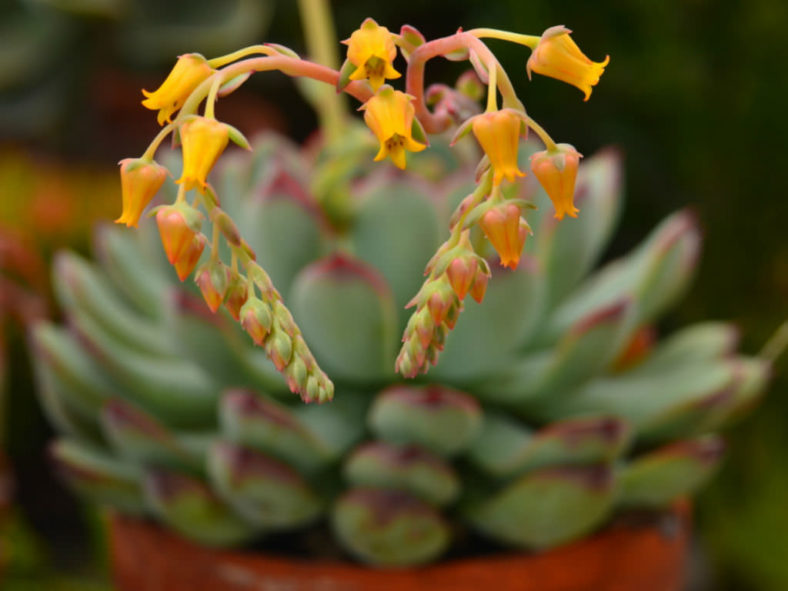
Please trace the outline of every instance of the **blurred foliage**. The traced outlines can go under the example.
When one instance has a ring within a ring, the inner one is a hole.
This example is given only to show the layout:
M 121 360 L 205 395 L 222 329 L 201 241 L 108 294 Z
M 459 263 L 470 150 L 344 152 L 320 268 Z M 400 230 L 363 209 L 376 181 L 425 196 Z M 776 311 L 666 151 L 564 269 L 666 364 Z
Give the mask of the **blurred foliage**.
M 746 351 L 755 352 L 785 317 L 788 298 L 788 242 L 784 226 L 788 207 L 777 173 L 787 151 L 788 120 L 781 115 L 788 84 L 787 3 L 782 0 L 631 0 L 497 1 L 454 0 L 450 10 L 437 10 L 434 3 L 407 1 L 377 5 L 371 14 L 368 2 L 345 0 L 333 3 L 339 36 L 344 39 L 366 15 L 394 29 L 407 22 L 432 37 L 452 32 L 458 27 L 489 26 L 536 34 L 550 25 L 564 24 L 575 31 L 575 38 L 593 60 L 611 54 L 611 63 L 589 102 L 581 104 L 579 91 L 550 79 L 525 77 L 526 49 L 499 42 L 493 46 L 513 78 L 530 111 L 560 141 L 569 141 L 587 155 L 607 144 L 617 144 L 626 156 L 629 194 L 623 224 L 610 255 L 628 250 L 663 215 L 689 203 L 695 207 L 706 232 L 704 260 L 694 289 L 666 327 L 706 318 L 731 318 L 740 325 Z M 139 106 L 139 88 L 156 84 L 179 52 L 197 50 L 211 55 L 264 38 L 304 52 L 295 2 L 221 2 L 130 0 L 3 0 L 0 4 L 0 137 L 73 157 L 77 155 L 107 162 L 141 151 L 155 124 Z M 788 447 L 786 357 L 781 358 L 769 398 L 732 434 L 730 458 L 724 470 L 698 503 L 701 532 L 718 576 L 713 589 L 788 589 L 788 564 L 783 554 L 788 545 L 788 468 L 782 458 Z M 282 78 L 261 76 L 245 90 L 262 111 L 261 95 L 284 108 L 287 129 L 299 140 L 312 132 L 315 118 Z M 0 222 L 5 220 L 8 205 L 23 201 L 1 183 Z M 427 78 L 459 71 L 456 64 L 430 62 Z M 114 204 L 117 192 L 110 188 L 98 195 Z M 241 18 L 242 10 L 260 10 L 258 14 Z M 271 15 L 269 33 L 262 35 Z

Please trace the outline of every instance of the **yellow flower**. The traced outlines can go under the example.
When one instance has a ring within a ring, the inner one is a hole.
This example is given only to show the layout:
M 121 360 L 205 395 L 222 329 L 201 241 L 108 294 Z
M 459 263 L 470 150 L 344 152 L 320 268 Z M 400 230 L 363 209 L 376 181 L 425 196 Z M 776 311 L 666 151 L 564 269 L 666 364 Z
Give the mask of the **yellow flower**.
M 425 145 L 414 140 L 412 136 L 412 131 L 415 109 L 411 103 L 413 97 L 402 92 L 385 85 L 360 108 L 365 111 L 364 120 L 380 142 L 380 149 L 374 160 L 379 161 L 383 159 L 388 155 L 399 169 L 404 169 L 406 165 L 405 151 L 418 152 L 425 149 Z
M 572 31 L 561 25 L 546 29 L 543 33 L 537 46 L 533 51 L 527 63 L 527 71 L 530 80 L 532 71 L 547 76 L 552 77 L 575 86 L 585 93 L 584 101 L 589 99 L 593 87 L 597 84 L 609 61 L 608 55 L 603 62 L 593 62 L 582 52 L 569 35 Z
M 203 56 L 199 54 L 193 53 L 180 56 L 174 67 L 160 87 L 154 92 L 143 90 L 142 94 L 146 97 L 142 102 L 143 106 L 152 110 L 159 110 L 157 120 L 160 125 L 171 122 L 171 115 L 181 108 L 188 97 L 197 86 L 211 75 L 214 71 Z
M 358 30 L 354 31 L 349 39 L 343 41 L 348 47 L 347 58 L 357 69 L 350 75 L 350 80 L 359 80 L 368 79 L 372 88 L 375 92 L 383 83 L 385 79 L 395 79 L 401 76 L 392 66 L 397 52 L 392 35 L 386 27 L 381 27 L 372 18 L 367 18 Z
M 128 158 L 120 161 L 121 186 L 122 190 L 122 215 L 114 221 L 130 227 L 137 227 L 142 213 L 161 187 L 167 177 L 167 169 L 151 160 Z
M 228 126 L 214 119 L 198 116 L 193 116 L 186 120 L 180 127 L 180 135 L 183 153 L 183 173 L 177 183 L 184 183 L 186 191 L 196 187 L 201 193 L 205 193 L 207 176 L 218 158 L 228 144 L 229 138 L 229 130 Z
M 565 214 L 576 218 L 579 210 L 574 206 L 573 200 L 576 180 L 581 155 L 570 144 L 557 144 L 557 151 L 541 151 L 531 156 L 531 169 L 553 203 L 556 212 L 555 217 L 562 220 Z
M 510 109 L 504 109 L 499 111 L 488 112 L 473 118 L 472 125 L 472 131 L 488 157 L 494 172 L 493 184 L 499 185 L 504 177 L 511 182 L 525 175 L 518 168 L 517 160 L 520 135 L 523 128 L 523 121 L 521 115 Z

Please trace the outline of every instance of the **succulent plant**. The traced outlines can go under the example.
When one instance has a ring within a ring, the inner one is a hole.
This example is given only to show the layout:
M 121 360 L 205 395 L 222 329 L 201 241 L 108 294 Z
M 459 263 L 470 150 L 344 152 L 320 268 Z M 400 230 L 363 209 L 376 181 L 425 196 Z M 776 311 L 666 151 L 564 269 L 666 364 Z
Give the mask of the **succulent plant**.
M 341 172 L 315 144 L 303 151 L 272 135 L 255 142 L 252 159 L 225 158 L 213 178 L 223 203 L 278 288 L 320 365 L 336 384 L 336 398 L 325 405 L 304 405 L 289 393 L 286 381 L 225 310 L 211 315 L 194 285 L 180 284 L 161 252 L 155 225 L 144 221 L 137 233 L 117 227 L 99 227 L 95 240 L 96 263 L 64 251 L 55 261 L 54 282 L 67 325 L 39 324 L 31 334 L 42 405 L 62 435 L 51 450 L 67 481 L 87 498 L 126 513 L 152 516 L 189 539 L 216 546 L 241 544 L 282 531 L 303 531 L 328 522 L 342 548 L 361 561 L 383 566 L 414 565 L 438 559 L 466 526 L 499 544 L 526 549 L 546 549 L 582 537 L 605 525 L 615 514 L 635 508 L 662 508 L 701 486 L 719 464 L 724 447 L 718 431 L 754 404 L 768 377 L 768 362 L 735 353 L 736 331 L 725 323 L 707 322 L 684 328 L 657 342 L 655 323 L 687 287 L 697 262 L 701 238 L 694 215 L 682 210 L 665 220 L 631 253 L 596 268 L 615 226 L 621 203 L 621 164 L 616 151 L 606 150 L 580 164 L 575 201 L 583 215 L 557 223 L 542 187 L 530 176 L 511 189 L 538 207 L 528 216 L 533 232 L 517 269 L 502 268 L 477 227 L 470 235 L 477 252 L 484 253 L 493 274 L 483 303 L 468 306 L 447 338 L 439 363 L 426 375 L 407 382 L 393 372 L 400 335 L 408 320 L 402 309 L 421 284 L 420 272 L 442 241 L 440 229 L 472 186 L 474 161 L 434 143 L 431 151 L 410 156 L 408 177 L 384 168 L 353 184 L 353 207 L 343 250 L 326 255 L 327 223 L 313 196 L 331 186 L 331 175 L 350 174 L 370 159 L 370 136 L 353 128 L 330 156 L 343 155 Z M 519 148 L 521 168 L 537 147 L 530 141 Z M 169 179 L 163 190 L 171 198 L 176 189 Z

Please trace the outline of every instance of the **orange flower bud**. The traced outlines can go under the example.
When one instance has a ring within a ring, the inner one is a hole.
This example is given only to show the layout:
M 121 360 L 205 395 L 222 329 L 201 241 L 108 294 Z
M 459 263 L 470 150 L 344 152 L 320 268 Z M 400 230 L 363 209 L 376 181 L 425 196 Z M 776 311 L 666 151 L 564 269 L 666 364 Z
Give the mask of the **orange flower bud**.
M 515 269 L 518 264 L 527 233 L 527 224 L 521 224 L 520 209 L 517 205 L 509 203 L 499 205 L 486 212 L 482 217 L 479 223 L 485 235 L 490 241 L 500 257 L 501 265 Z
M 171 115 L 181 108 L 188 97 L 197 86 L 211 75 L 214 71 L 203 56 L 199 54 L 193 53 L 180 56 L 174 67 L 160 87 L 154 92 L 143 90 L 142 94 L 146 97 L 142 102 L 143 106 L 152 110 L 159 110 L 157 118 L 160 125 L 171 121 Z
M 209 262 L 205 264 L 196 272 L 195 281 L 199 288 L 207 305 L 214 314 L 224 301 L 224 297 L 227 290 L 227 268 L 222 262 Z
M 532 72 L 555 78 L 575 86 L 585 93 L 584 100 L 588 100 L 592 91 L 592 87 L 597 84 L 609 61 L 608 55 L 603 62 L 593 62 L 584 54 L 570 37 L 571 30 L 563 26 L 554 26 L 544 31 L 537 46 L 533 51 L 527 63 L 527 72 L 530 80 Z
M 541 151 L 531 156 L 531 169 L 552 202 L 556 211 L 555 215 L 556 219 L 563 219 L 565 213 L 571 217 L 577 217 L 578 210 L 574 205 L 573 201 L 576 179 L 581 155 L 570 144 L 557 144 L 557 151 Z
M 241 308 L 239 314 L 242 327 L 251 337 L 255 344 L 259 345 L 263 344 L 272 327 L 273 319 L 270 306 L 255 296 L 249 297 Z
M 498 185 L 505 178 L 510 182 L 525 175 L 518 168 L 518 163 L 517 159 L 520 135 L 525 127 L 521 116 L 511 109 L 503 109 L 503 110 L 485 113 L 474 118 L 472 124 L 473 132 L 489 159 L 494 172 L 493 184 Z
M 380 141 L 380 149 L 374 160 L 379 161 L 383 159 L 388 155 L 399 169 L 404 169 L 406 165 L 405 151 L 418 152 L 425 149 L 425 145 L 414 140 L 412 136 L 412 131 L 415 109 L 411 102 L 413 97 L 402 92 L 385 85 L 360 108 L 364 110 L 364 121 Z
M 455 293 L 460 300 L 464 299 L 474 281 L 477 272 L 478 264 L 477 260 L 473 257 L 458 257 L 453 260 L 446 269 L 446 273 L 450 283 Z
M 214 119 L 194 115 L 179 127 L 183 153 L 183 173 L 177 183 L 184 183 L 186 191 L 196 187 L 201 193 L 205 193 L 207 177 L 218 158 L 226 147 L 229 140 L 229 130 L 228 126 Z
M 200 213 L 186 205 L 173 205 L 160 208 L 155 215 L 161 239 L 168 261 L 172 264 L 181 259 L 182 253 L 190 247 L 199 228 Z
M 120 168 L 122 195 L 122 213 L 115 223 L 121 223 L 129 227 L 137 227 L 143 211 L 153 198 L 164 183 L 167 175 L 167 169 L 151 160 L 127 158 L 119 162 Z
M 490 276 L 490 275 L 480 268 L 477 271 L 476 276 L 470 290 L 470 294 L 477 303 L 481 303 L 483 301 L 486 291 Z
M 357 68 L 350 76 L 350 80 L 361 80 L 368 79 L 374 92 L 383 84 L 385 79 L 395 79 L 401 76 L 392 66 L 397 53 L 393 37 L 387 28 L 380 26 L 371 18 L 367 18 L 358 30 L 354 31 L 349 39 L 341 42 L 348 45 L 347 59 Z
M 204 235 L 197 233 L 187 245 L 183 247 L 174 263 L 174 267 L 180 280 L 183 281 L 189 276 L 196 266 L 201 256 L 207 241 Z
M 225 307 L 236 321 L 240 321 L 240 312 L 242 307 L 246 301 L 248 293 L 248 288 L 247 281 L 236 271 L 230 272 L 225 301 Z

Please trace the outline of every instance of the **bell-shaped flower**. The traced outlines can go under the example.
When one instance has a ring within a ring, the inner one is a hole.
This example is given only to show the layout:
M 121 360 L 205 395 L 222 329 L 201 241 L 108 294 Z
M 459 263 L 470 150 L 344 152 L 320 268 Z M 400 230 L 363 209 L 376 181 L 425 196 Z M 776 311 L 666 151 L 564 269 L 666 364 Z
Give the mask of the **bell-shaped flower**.
M 213 166 L 229 142 L 230 130 L 228 126 L 212 118 L 198 116 L 194 116 L 187 119 L 180 127 L 180 135 L 183 153 L 183 173 L 177 183 L 184 183 L 186 191 L 195 187 L 203 194 L 207 188 L 206 179 Z
M 566 215 L 577 217 L 578 210 L 574 205 L 573 201 L 576 179 L 581 155 L 570 144 L 558 144 L 555 151 L 542 151 L 531 155 L 531 169 L 553 203 L 555 210 L 555 217 L 560 220 Z
M 485 235 L 490 241 L 497 252 L 502 266 L 515 269 L 518 265 L 526 237 L 530 230 L 526 222 L 521 219 L 519 206 L 512 203 L 503 203 L 492 208 L 483 215 L 479 223 Z
M 490 111 L 472 118 L 472 131 L 488 158 L 493 169 L 493 184 L 498 186 L 504 178 L 511 182 L 525 174 L 518 169 L 518 151 L 520 138 L 525 132 L 526 128 L 522 116 L 512 109 L 505 109 L 498 111 Z
M 193 236 L 192 240 L 183 247 L 173 264 L 177 275 L 182 282 L 189 276 L 196 266 L 199 261 L 207 241 L 206 237 L 202 233 L 198 233 Z
M 609 61 L 608 55 L 603 62 L 593 62 L 582 52 L 570 36 L 571 30 L 560 25 L 546 29 L 542 35 L 538 44 L 534 49 L 527 63 L 527 71 L 530 80 L 532 72 L 555 78 L 577 87 L 585 93 L 584 101 L 591 96 L 592 87 L 597 84 Z
M 199 229 L 202 216 L 199 211 L 185 204 L 177 204 L 160 207 L 156 212 L 156 219 L 163 247 L 168 261 L 174 265 L 181 259 L 190 258 L 194 254 L 189 252 L 195 236 L 199 235 Z
M 368 79 L 374 92 L 383 84 L 385 79 L 396 79 L 402 75 L 394 69 L 392 64 L 397 54 L 395 43 L 392 35 L 386 27 L 379 26 L 373 19 L 367 18 L 362 24 L 360 28 L 352 33 L 351 37 L 343 42 L 348 45 L 347 58 L 349 62 L 356 66 L 356 70 L 350 75 L 350 80 L 361 80 Z
M 119 162 L 120 168 L 122 195 L 122 213 L 114 222 L 124 224 L 129 227 L 137 227 L 143 211 L 162 186 L 168 173 L 167 169 L 153 161 L 140 158 L 127 158 Z
M 376 136 L 380 143 L 380 148 L 374 160 L 379 161 L 389 155 L 397 168 L 404 169 L 406 165 L 405 151 L 418 152 L 425 149 L 426 145 L 417 141 L 412 138 L 415 110 L 412 104 L 413 97 L 384 84 L 381 89 L 362 106 L 365 122 Z
M 152 92 L 144 90 L 142 92 L 145 98 L 142 103 L 146 108 L 159 111 L 157 118 L 160 125 L 171 121 L 172 114 L 181 108 L 188 97 L 197 86 L 213 74 L 214 70 L 202 55 L 195 53 L 180 56 L 172 70 L 159 88 Z

